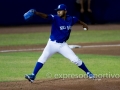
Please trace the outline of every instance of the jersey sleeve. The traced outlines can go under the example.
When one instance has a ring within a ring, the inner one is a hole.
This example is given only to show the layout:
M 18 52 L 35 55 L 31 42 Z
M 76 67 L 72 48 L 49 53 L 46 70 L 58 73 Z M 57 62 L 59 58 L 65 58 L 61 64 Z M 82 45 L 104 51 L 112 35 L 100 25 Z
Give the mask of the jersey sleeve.
M 72 19 L 72 23 L 73 25 L 78 22 L 79 19 L 78 18 L 73 16 Z
M 54 21 L 55 17 L 55 15 L 49 14 L 47 18 L 48 20 L 53 21 Z

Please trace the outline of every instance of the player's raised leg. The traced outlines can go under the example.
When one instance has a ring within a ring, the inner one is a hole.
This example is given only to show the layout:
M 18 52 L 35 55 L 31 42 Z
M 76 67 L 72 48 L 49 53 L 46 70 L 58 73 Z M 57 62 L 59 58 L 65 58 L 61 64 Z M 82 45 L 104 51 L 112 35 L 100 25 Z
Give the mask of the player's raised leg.
M 70 61 L 76 64 L 76 65 L 84 71 L 85 71 L 88 76 L 88 78 L 94 79 L 94 75 L 89 71 L 91 70 L 88 70 L 88 69 L 82 60 L 80 60 L 70 48 L 67 43 L 63 43 L 65 44 L 60 48 L 59 53 L 62 54 L 62 55 L 70 60 L 72 60 Z

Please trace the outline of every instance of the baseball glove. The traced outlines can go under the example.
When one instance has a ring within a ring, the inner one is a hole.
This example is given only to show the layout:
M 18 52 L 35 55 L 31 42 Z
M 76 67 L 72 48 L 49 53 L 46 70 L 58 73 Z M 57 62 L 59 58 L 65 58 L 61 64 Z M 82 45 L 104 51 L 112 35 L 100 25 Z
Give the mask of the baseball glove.
M 29 20 L 34 14 L 36 10 L 34 9 L 30 9 L 30 10 L 26 12 L 23 16 L 25 20 Z

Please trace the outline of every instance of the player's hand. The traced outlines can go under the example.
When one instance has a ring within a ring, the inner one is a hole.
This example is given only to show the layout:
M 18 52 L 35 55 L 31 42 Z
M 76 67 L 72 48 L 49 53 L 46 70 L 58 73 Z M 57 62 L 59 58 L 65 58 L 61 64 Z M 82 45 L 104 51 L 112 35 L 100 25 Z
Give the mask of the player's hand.
M 87 24 L 84 24 L 83 26 L 84 30 L 88 30 L 88 28 Z
M 25 20 L 27 20 L 31 18 L 34 14 L 36 10 L 35 9 L 31 9 L 23 15 Z
M 85 30 L 88 30 L 88 28 L 87 24 L 80 20 L 77 21 L 82 25 L 84 26 L 82 27 L 87 29 Z

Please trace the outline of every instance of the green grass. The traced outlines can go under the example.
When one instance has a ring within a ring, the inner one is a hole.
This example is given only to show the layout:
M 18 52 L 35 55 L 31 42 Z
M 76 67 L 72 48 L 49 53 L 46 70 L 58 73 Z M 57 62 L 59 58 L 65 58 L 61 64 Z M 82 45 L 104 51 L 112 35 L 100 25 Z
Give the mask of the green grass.
M 5 46 L 20 45 L 30 45 L 43 44 L 47 43 L 47 41 L 49 37 L 49 33 L 48 32 L 45 32 L 41 33 L 32 33 L 18 34 L 1 34 L 0 37 L 0 43 L 1 41 L 0 46 Z
M 78 42 L 82 43 L 80 42 L 85 43 L 88 42 L 86 43 L 93 42 L 105 42 L 116 41 L 120 41 L 120 30 L 109 30 L 111 31 L 107 30 L 91 30 L 87 31 L 79 31 L 75 32 L 73 31 L 71 35 L 71 37 L 69 41 L 69 43 L 80 43 Z
M 24 75 L 27 74 L 32 73 L 32 72 L 37 61 L 41 53 L 37 52 L 13 52 L 9 53 L 0 53 L 0 81 L 7 81 L 24 80 Z M 58 54 L 55 54 L 46 62 L 44 66 L 38 74 L 36 79 L 44 79 L 51 78 L 49 77 L 55 78 L 56 75 L 67 74 L 83 74 L 85 73 L 81 70 L 75 65 L 68 60 L 62 56 Z M 78 55 L 85 63 L 88 68 L 95 74 L 120 74 L 119 70 L 120 66 L 119 64 L 120 56 L 114 56 L 96 55 L 78 54 Z M 98 30 L 80 31 L 75 31 L 73 30 L 70 38 L 68 41 L 68 43 L 84 43 L 99 42 L 103 42 L 120 41 L 120 31 L 118 30 Z M 46 44 L 50 34 L 50 32 L 42 32 L 38 33 L 33 33 L 15 34 L 0 34 L 0 46 L 6 46 L 29 45 Z
M 106 42 L 115 41 L 120 41 L 120 30 L 97 30 L 81 31 L 75 31 L 73 30 L 71 34 L 71 36 L 69 40 L 68 39 L 68 43 L 86 43 L 86 42 L 88 43 L 91 42 L 89 43 L 94 42 L 104 42 L 108 41 Z M 17 34 L 0 34 L 0 46 L 5 46 L 20 45 L 31 45 L 42 44 L 46 44 L 50 34 L 50 32 L 42 32 L 38 33 L 33 33 Z
M 0 81 L 11 81 L 20 80 L 24 80 L 24 75 L 32 73 L 33 70 L 37 60 L 41 54 L 42 53 L 36 52 L 19 52 L 15 53 L 15 52 L 13 53 L 0 53 Z M 52 78 L 56 78 L 56 74 L 57 76 L 58 74 L 57 78 L 61 77 L 58 75 L 70 74 L 84 74 L 84 72 L 75 65 L 61 55 L 59 54 L 55 54 L 46 62 L 44 66 L 38 74 L 36 79 L 46 79 L 51 77 Z M 107 74 L 105 73 L 112 74 L 120 74 L 119 70 L 120 66 L 119 64 L 120 56 L 108 56 L 102 55 L 104 56 L 98 55 L 96 55 L 78 54 L 79 58 L 83 60 L 88 68 L 95 74 Z

